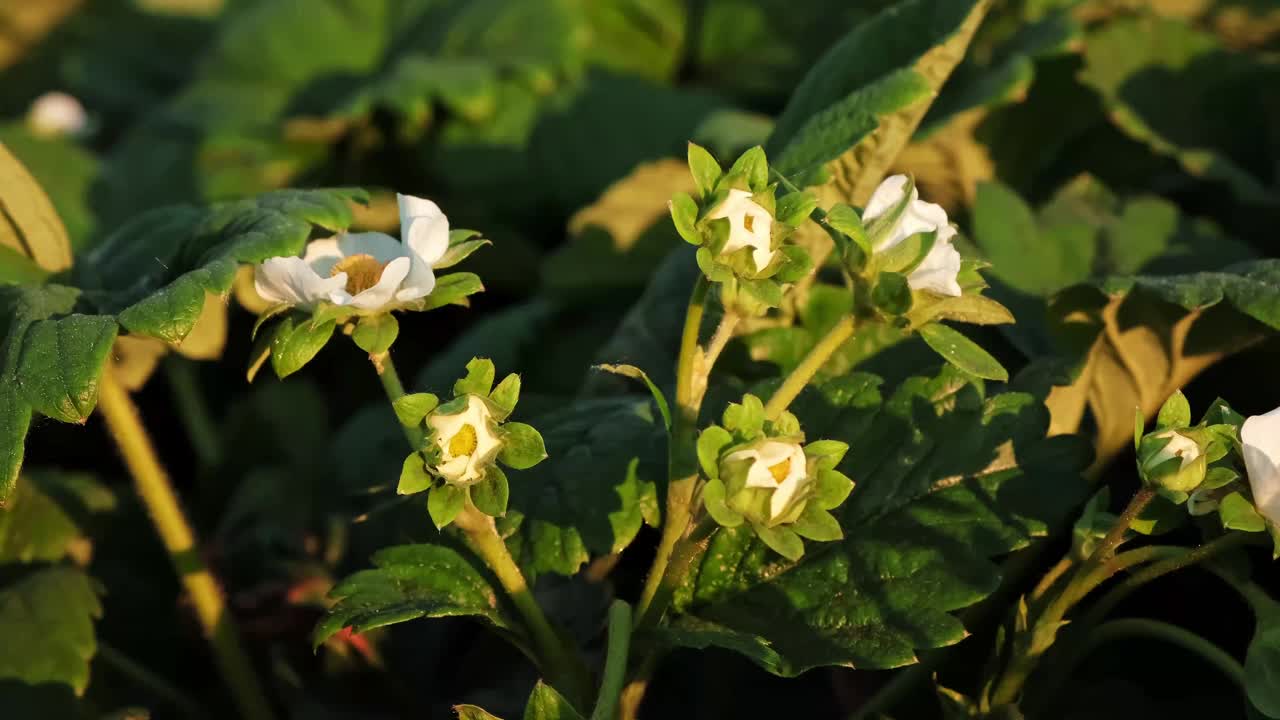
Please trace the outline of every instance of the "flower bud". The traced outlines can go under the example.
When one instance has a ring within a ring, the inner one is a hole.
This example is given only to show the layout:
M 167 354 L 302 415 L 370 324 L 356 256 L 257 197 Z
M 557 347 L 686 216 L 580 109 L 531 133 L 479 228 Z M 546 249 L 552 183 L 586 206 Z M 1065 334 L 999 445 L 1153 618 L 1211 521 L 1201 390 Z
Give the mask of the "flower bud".
M 1147 485 L 1178 493 L 1189 493 L 1197 488 L 1204 480 L 1207 470 L 1207 459 L 1199 443 L 1187 436 L 1171 429 L 1145 436 L 1141 441 L 1139 449 L 1139 468 L 1142 479 Z

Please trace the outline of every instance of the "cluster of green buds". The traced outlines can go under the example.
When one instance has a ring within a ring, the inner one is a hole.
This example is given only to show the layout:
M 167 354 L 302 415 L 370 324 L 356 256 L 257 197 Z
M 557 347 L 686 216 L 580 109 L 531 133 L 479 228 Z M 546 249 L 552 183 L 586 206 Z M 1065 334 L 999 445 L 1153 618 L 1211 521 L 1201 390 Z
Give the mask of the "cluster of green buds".
M 1199 423 L 1193 425 L 1189 402 L 1180 391 L 1166 401 L 1158 413 L 1155 430 L 1144 434 L 1143 419 L 1139 412 L 1135 425 L 1135 442 L 1138 470 L 1144 484 L 1157 490 L 1162 497 L 1178 505 L 1185 503 L 1188 513 L 1193 516 L 1205 516 L 1216 513 L 1224 529 L 1258 532 L 1268 529 L 1268 522 L 1259 511 L 1256 481 L 1252 486 L 1238 470 L 1243 458 L 1246 464 L 1248 452 L 1241 442 L 1241 429 L 1246 420 L 1220 399 L 1212 405 Z M 1251 468 L 1250 480 L 1260 474 Z
M 670 210 L 677 230 L 686 241 L 698 247 L 697 263 L 708 279 L 721 285 L 721 299 L 725 306 L 747 317 L 763 315 L 769 308 L 780 307 L 785 286 L 803 278 L 812 269 L 812 260 L 803 248 L 783 241 L 809 217 L 816 205 L 814 195 L 804 192 L 791 192 L 776 198 L 777 185 L 770 182 L 769 166 L 763 149 L 757 146 L 744 152 L 726 172 L 707 150 L 691 142 L 687 158 L 697 189 L 697 198 L 678 192 L 671 201 Z
M 496 463 L 518 470 L 529 469 L 547 457 L 542 437 L 535 428 L 523 423 L 506 421 L 515 408 L 520 392 L 520 377 L 512 373 L 494 387 L 495 369 L 491 360 L 476 358 L 468 363 L 466 376 L 455 383 L 451 400 L 442 404 L 430 393 L 408 394 L 396 400 L 393 406 L 400 423 L 419 441 L 417 449 L 405 458 L 397 492 L 401 494 L 428 492 L 428 509 L 435 524 L 441 528 L 451 523 L 468 501 L 487 516 L 505 516 L 509 492 L 506 474 Z
M 821 440 L 805 444 L 800 424 L 794 415 L 784 412 L 776 421 L 766 421 L 762 401 L 748 393 L 740 403 L 729 404 L 723 415 L 723 426 L 711 425 L 700 433 L 697 444 L 699 462 L 708 479 L 702 490 L 702 503 L 711 518 L 723 527 L 737 527 L 747 522 L 760 540 L 783 556 L 795 560 L 804 554 L 803 537 L 817 542 L 842 539 L 841 525 L 829 511 L 843 503 L 853 488 L 853 481 L 835 469 L 848 449 L 847 443 L 831 440 Z

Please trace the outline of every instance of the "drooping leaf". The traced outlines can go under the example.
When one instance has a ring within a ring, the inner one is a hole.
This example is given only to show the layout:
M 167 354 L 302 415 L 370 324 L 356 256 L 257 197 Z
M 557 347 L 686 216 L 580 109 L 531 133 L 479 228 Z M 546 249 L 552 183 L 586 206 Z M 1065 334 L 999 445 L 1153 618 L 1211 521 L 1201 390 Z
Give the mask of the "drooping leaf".
M 0 588 L 0 633 L 5 639 L 5 652 L 0 653 L 0 679 L 15 679 L 30 684 L 55 683 L 69 686 L 78 694 L 83 692 L 89 680 L 89 663 L 97 648 L 93 624 L 102 611 L 94 581 L 81 571 L 70 567 L 49 567 L 35 570 Z
M 1088 460 L 1088 449 L 1074 437 L 1044 438 L 1049 418 L 1044 406 L 1030 394 L 1008 393 L 988 398 L 953 370 L 934 378 L 912 378 L 882 401 L 875 376 L 853 375 L 838 378 L 802 396 L 793 407 L 809 434 L 849 441 L 851 448 L 839 468 L 858 484 L 837 514 L 846 535 L 842 542 L 812 545 L 798 563 L 786 560 L 757 542 L 748 528 L 721 529 L 678 599 L 686 615 L 674 621 L 674 642 L 698 647 L 710 644 L 740 650 L 769 671 L 788 676 L 822 664 L 884 669 L 914 662 L 917 649 L 949 645 L 965 638 L 965 629 L 950 613 L 979 601 L 999 585 L 999 572 L 990 559 L 1023 546 L 1084 497 L 1079 474 Z
M 474 616 L 498 629 L 514 632 L 514 626 L 494 587 L 471 563 L 454 550 L 440 545 L 404 545 L 382 549 L 371 559 L 376 568 L 358 571 L 341 582 L 329 593 L 337 602 L 315 628 L 313 640 L 317 646 L 344 628 L 360 633 L 374 628 L 424 617 Z

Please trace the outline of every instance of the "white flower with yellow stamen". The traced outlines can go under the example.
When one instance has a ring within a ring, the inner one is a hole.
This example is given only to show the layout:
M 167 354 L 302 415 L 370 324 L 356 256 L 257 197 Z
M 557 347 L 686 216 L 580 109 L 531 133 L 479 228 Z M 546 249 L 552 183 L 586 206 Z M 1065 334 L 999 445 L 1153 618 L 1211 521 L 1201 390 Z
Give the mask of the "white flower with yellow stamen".
M 747 460 L 751 462 L 747 472 L 746 487 L 772 489 L 773 493 L 770 498 L 770 521 L 775 520 L 782 515 L 808 480 L 807 460 L 802 447 L 798 443 L 768 440 L 754 447 L 733 452 L 725 457 L 726 462 Z
M 487 466 L 495 459 L 502 446 L 502 440 L 494 431 L 495 422 L 487 403 L 478 396 L 468 395 L 466 409 L 451 415 L 432 414 L 427 419 L 428 424 L 434 432 L 435 441 L 441 452 L 441 461 L 434 468 L 436 473 L 450 483 L 458 485 L 469 485 L 481 479 Z
M 255 269 L 255 287 L 260 296 L 271 303 L 310 309 L 324 303 L 350 308 L 362 314 L 382 312 L 425 297 L 435 288 L 434 266 L 448 250 L 449 226 L 447 218 L 433 201 L 398 194 L 401 225 L 401 241 L 380 232 L 345 234 L 310 242 L 302 257 L 281 257 L 268 259 Z
M 752 247 L 752 258 L 757 272 L 763 271 L 773 259 L 775 252 L 772 248 L 771 232 L 773 217 L 767 210 L 752 199 L 752 193 L 742 190 L 734 189 L 729 191 L 728 196 L 707 218 L 712 219 L 727 218 L 730 224 L 730 230 L 728 239 L 721 251 L 721 255 L 729 255 L 745 247 Z

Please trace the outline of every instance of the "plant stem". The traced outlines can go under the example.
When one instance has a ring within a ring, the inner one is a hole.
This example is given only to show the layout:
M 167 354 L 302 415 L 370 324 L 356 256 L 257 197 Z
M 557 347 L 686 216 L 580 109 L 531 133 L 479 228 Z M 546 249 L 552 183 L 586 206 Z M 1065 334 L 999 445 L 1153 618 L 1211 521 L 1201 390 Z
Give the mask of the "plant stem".
M 677 363 L 675 408 L 669 454 L 669 478 L 666 507 L 660 541 L 636 609 L 635 622 L 637 626 L 648 620 L 651 612 L 661 615 L 666 606 L 654 607 L 653 602 L 661 586 L 676 545 L 687 529 L 692 514 L 691 507 L 698 478 L 695 447 L 699 401 L 694 392 L 699 347 L 698 340 L 710 283 L 700 274 L 691 293 L 687 311 Z M 711 368 L 704 365 L 703 372 L 709 374 Z
M 171 356 L 165 360 L 164 367 L 178 413 L 183 423 L 192 447 L 202 466 L 210 467 L 217 462 L 221 454 L 221 438 L 216 424 L 213 420 L 196 375 L 194 362 L 178 356 Z
M 1137 517 L 1156 496 L 1156 491 L 1150 487 L 1144 486 L 1137 491 L 1109 531 L 1096 548 L 1086 565 L 1098 565 L 1110 558 L 1124 539 L 1124 535 Z
M 99 641 L 96 655 L 101 661 L 132 682 L 140 688 L 149 692 L 160 701 L 171 706 L 182 715 L 193 720 L 207 720 L 210 716 L 191 698 L 164 678 L 147 668 L 142 666 L 113 647 Z
M 856 325 L 853 315 L 846 315 L 815 345 L 804 359 L 788 376 L 770 398 L 765 407 L 766 419 L 776 420 L 789 406 L 838 349 L 853 335 Z
M 605 666 L 597 701 L 591 716 L 591 720 L 615 720 L 626 675 L 627 662 L 630 644 L 632 616 L 630 605 L 621 600 L 614 600 L 610 607 L 609 614 L 608 635 Z
M 526 580 L 496 528 L 493 518 L 478 510 L 468 499 L 453 524 L 465 534 L 468 545 L 493 573 L 523 618 L 534 642 L 538 661 L 553 683 L 559 685 L 579 704 L 588 699 L 587 684 L 573 659 L 571 651 L 551 625 L 532 593 Z M 389 352 L 369 356 L 388 398 L 393 403 L 405 395 L 404 388 Z M 406 439 L 415 451 L 421 444 L 421 431 L 405 427 Z
M 215 661 L 243 717 L 252 720 L 271 720 L 273 714 L 250 661 L 240 643 L 238 631 L 225 603 L 221 590 L 200 554 L 193 531 L 182 511 L 171 483 L 159 460 L 136 407 L 124 389 L 107 370 L 100 379 L 98 407 L 134 481 L 136 489 L 194 606 L 204 634 L 212 649 Z
M 1078 660 L 1086 657 L 1090 652 L 1111 641 L 1122 638 L 1144 637 L 1162 640 L 1178 646 L 1193 653 L 1213 665 L 1238 686 L 1244 687 L 1244 670 L 1241 663 L 1218 646 L 1195 633 L 1169 623 L 1145 618 L 1125 618 L 1104 623 L 1090 633 L 1088 641 L 1079 653 Z M 1060 670 L 1068 674 L 1075 665 Z
M 1070 551 L 1068 551 L 1059 562 L 1047 571 L 1037 584 L 1029 596 L 1029 600 L 1033 601 L 1037 600 L 1050 590 L 1058 581 L 1074 564 L 1074 560 Z

